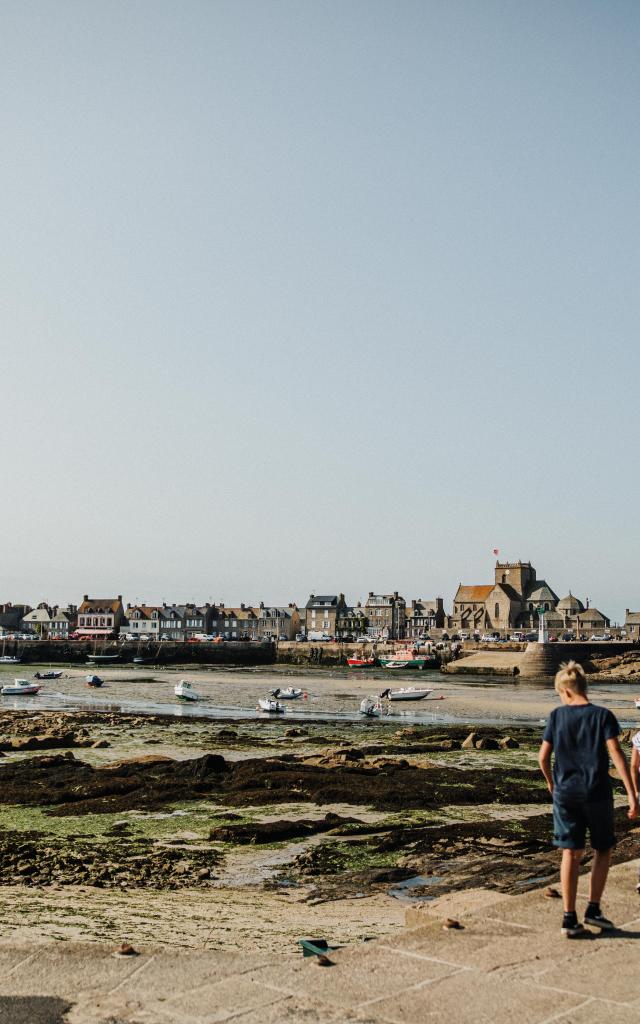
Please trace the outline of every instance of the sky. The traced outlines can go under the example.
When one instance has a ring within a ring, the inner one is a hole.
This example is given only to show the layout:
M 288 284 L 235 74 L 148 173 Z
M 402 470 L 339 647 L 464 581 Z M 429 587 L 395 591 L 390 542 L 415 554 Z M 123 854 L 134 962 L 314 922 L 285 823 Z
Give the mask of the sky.
M 529 560 L 561 597 L 571 590 L 617 620 L 640 606 L 638 428 L 640 5 L 626 0 L 421 0 L 172 0 L 5 0 L 0 7 L 0 414 L 1 418 L 0 601 L 79 601 L 84 593 L 148 601 L 303 602 L 310 593 L 343 593 L 354 602 L 371 591 L 451 601 L 458 584 L 492 581 L 494 557 Z

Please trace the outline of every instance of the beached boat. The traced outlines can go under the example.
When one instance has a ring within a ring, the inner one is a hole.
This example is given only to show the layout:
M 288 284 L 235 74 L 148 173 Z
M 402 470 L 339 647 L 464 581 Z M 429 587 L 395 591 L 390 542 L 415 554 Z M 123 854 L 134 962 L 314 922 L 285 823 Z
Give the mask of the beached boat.
M 200 700 L 200 696 L 192 687 L 191 683 L 185 680 L 181 680 L 174 688 L 174 693 L 179 699 L 187 701 L 196 701 Z
M 117 661 L 121 656 L 117 653 L 113 654 L 93 654 L 87 655 L 87 660 L 96 664 L 101 663 L 107 663 Z
M 51 670 L 43 673 L 38 672 L 34 673 L 34 679 L 41 680 L 51 680 L 58 679 L 62 677 L 62 671 L 55 671 Z
M 257 710 L 259 710 L 271 713 L 284 713 L 285 709 L 284 705 L 280 704 L 279 701 L 273 698 L 260 698 L 258 701 Z
M 276 699 L 297 699 L 303 696 L 303 690 L 295 687 L 289 687 L 282 689 L 277 688 L 271 692 L 271 696 Z
M 375 656 L 353 655 L 347 659 L 347 665 L 352 668 L 366 668 L 375 667 L 377 663 L 377 659 Z
M 9 684 L 2 686 L 0 693 L 5 696 L 14 695 L 34 695 L 40 692 L 41 687 L 36 683 L 31 682 L 25 679 L 15 679 L 13 684 Z
M 639 698 L 635 700 L 635 704 L 636 708 L 640 708 L 640 698 Z
M 437 667 L 438 663 L 437 656 L 428 651 L 422 652 L 420 649 L 412 647 L 401 648 L 389 655 L 378 655 L 380 666 L 386 669 L 423 669 L 427 667 Z
M 98 688 L 103 685 L 103 679 L 98 676 L 94 674 L 89 674 L 85 677 L 86 685 L 91 687 Z
M 431 688 L 421 687 L 406 687 L 408 688 L 391 689 L 387 689 L 380 694 L 381 699 L 386 697 L 391 701 L 415 701 L 427 698 L 433 691 Z
M 22 660 L 20 656 L 2 655 L 0 658 L 0 664 L 19 664 Z
M 369 696 L 363 699 L 359 709 L 360 713 L 368 717 L 380 717 L 386 714 L 386 710 L 380 700 L 377 698 Z

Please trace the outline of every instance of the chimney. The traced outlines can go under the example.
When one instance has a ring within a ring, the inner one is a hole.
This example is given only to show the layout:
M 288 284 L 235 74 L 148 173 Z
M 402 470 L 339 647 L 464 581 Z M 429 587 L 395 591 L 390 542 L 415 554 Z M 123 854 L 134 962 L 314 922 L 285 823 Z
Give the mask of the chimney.
M 263 601 L 260 601 L 259 605 L 260 609 L 264 609 L 265 606 Z
M 344 604 L 345 597 L 344 593 L 340 593 L 339 596 L 339 601 L 343 602 Z
M 311 594 L 310 595 L 310 600 L 314 600 L 315 595 L 313 593 Z
M 240 607 L 243 612 L 245 609 L 245 604 L 243 603 L 242 602 Z
M 412 609 L 415 611 L 417 605 L 417 601 L 414 599 L 412 599 L 411 604 Z
M 397 600 L 399 595 L 399 594 L 396 590 L 393 594 L 394 599 Z
M 122 602 L 122 594 L 118 595 L 117 600 L 120 602 Z
M 370 597 L 368 598 L 373 598 L 374 595 L 372 591 L 370 591 L 368 595 Z
M 86 593 L 83 598 L 84 601 L 88 601 L 89 599 L 88 595 Z

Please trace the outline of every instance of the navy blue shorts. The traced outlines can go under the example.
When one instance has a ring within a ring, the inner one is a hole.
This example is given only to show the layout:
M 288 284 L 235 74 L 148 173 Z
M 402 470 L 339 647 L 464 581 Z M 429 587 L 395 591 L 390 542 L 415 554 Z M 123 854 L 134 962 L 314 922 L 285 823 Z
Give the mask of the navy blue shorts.
M 614 814 L 613 795 L 606 798 L 595 800 L 571 800 L 565 797 L 554 797 L 553 803 L 554 845 L 560 848 L 581 850 L 585 848 L 587 830 L 590 836 L 591 846 L 598 851 L 610 850 L 616 843 L 614 827 Z

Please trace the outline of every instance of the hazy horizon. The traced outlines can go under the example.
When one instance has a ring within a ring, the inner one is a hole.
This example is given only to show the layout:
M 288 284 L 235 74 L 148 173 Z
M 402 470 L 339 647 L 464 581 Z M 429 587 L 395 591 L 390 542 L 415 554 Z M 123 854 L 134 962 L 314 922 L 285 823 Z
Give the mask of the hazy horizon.
M 3 415 L 0 601 L 77 603 L 84 593 L 149 601 L 304 602 L 310 593 L 343 592 L 354 603 L 370 590 L 451 601 L 458 584 L 492 581 L 494 547 L 508 560 L 529 560 L 561 598 L 571 591 L 617 621 L 640 604 L 634 510 L 640 501 L 634 445 L 638 430 L 638 124 L 640 9 L 634 2 L 517 2 L 327 0 L 95 1 L 6 0 L 0 12 L 1 113 L 5 156 L 0 172 L 3 245 L 0 255 L 1 411 Z

